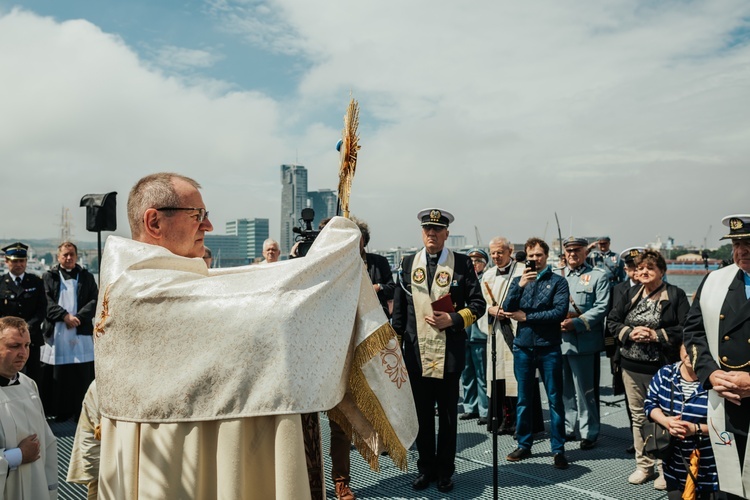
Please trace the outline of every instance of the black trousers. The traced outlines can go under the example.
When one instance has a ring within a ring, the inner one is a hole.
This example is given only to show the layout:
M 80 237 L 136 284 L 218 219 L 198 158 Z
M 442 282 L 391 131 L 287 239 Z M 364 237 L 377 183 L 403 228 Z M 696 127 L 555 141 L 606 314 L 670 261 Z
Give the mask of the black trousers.
M 57 365 L 41 364 L 42 386 L 41 395 L 46 417 L 55 416 L 61 419 L 73 418 L 77 419 L 80 414 L 84 397 L 89 386 L 94 379 L 94 362 Z
M 420 473 L 437 478 L 450 478 L 455 470 L 455 461 L 457 437 L 457 423 L 460 377 L 460 373 L 445 373 L 443 379 L 438 379 L 422 377 L 420 373 L 409 373 L 418 419 L 419 429 L 416 441 L 419 456 L 417 466 Z M 437 446 L 435 436 L 435 407 L 436 403 L 438 412 L 438 423 Z

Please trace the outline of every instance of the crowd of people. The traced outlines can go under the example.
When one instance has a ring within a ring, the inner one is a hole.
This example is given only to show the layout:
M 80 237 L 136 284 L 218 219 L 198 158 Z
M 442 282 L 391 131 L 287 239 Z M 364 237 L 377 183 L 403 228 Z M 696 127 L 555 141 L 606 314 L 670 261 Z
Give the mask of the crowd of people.
M 385 325 L 375 329 L 382 344 L 369 350 L 395 361 L 386 370 L 391 382 L 409 391 L 409 404 L 395 410 L 405 416 L 402 425 L 382 426 L 366 435 L 356 426 L 365 418 L 360 390 L 372 394 L 363 381 L 347 386 L 356 376 L 343 374 L 346 384 L 312 395 L 303 386 L 283 401 L 261 391 L 240 401 L 215 381 L 189 380 L 199 388 L 187 404 L 149 399 L 133 380 L 122 395 L 115 375 L 128 367 L 109 328 L 125 331 L 158 324 L 173 306 L 202 322 L 234 315 L 215 295 L 242 304 L 252 294 L 235 275 L 210 274 L 212 255 L 203 244 L 204 233 L 213 230 L 196 181 L 168 172 L 142 178 L 131 191 L 127 209 L 134 240 L 110 245 L 104 279 L 113 282 L 118 265 L 128 276 L 126 286 L 100 296 L 94 277 L 77 263 L 77 247 L 67 240 L 58 246 L 57 264 L 40 278 L 26 272 L 28 246 L 18 242 L 3 248 L 9 272 L 0 279 L 0 398 L 7 402 L 0 410 L 1 484 L 6 498 L 54 498 L 57 493 L 56 441 L 45 419 L 79 421 L 69 480 L 88 483 L 90 498 L 189 497 L 252 498 L 258 496 L 313 498 L 322 496 L 319 429 L 315 408 L 344 395 L 345 404 L 330 410 L 332 474 L 337 499 L 352 500 L 349 454 L 352 442 L 372 461 L 383 449 L 399 455 L 399 441 L 408 441 L 409 416 L 414 412 L 418 473 L 411 486 L 419 492 L 435 484 L 440 493 L 453 491 L 458 419 L 473 420 L 493 434 L 512 434 L 518 443 L 506 461 L 519 462 L 531 457 L 535 434 L 544 429 L 539 380 L 547 395 L 552 466 L 567 470 L 566 445 L 588 450 L 599 447 L 601 427 L 600 402 L 601 352 L 610 356 L 615 389 L 624 392 L 633 435 L 634 471 L 626 480 L 634 485 L 650 482 L 673 498 L 749 498 L 750 480 L 744 472 L 750 412 L 741 407 L 750 390 L 750 216 L 729 216 L 723 221 L 730 229 L 735 264 L 708 275 L 691 303 L 683 290 L 665 281 L 666 262 L 659 252 L 638 247 L 613 253 L 608 236 L 593 242 L 574 236 L 563 241 L 559 267 L 549 265 L 550 246 L 541 238 L 528 238 L 521 257 L 507 237 L 494 237 L 488 251 L 476 248 L 465 255 L 445 247 L 454 215 L 437 207 L 417 213 L 425 248 L 401 261 L 395 282 L 385 259 L 365 251 L 371 235 L 366 223 L 357 221 L 359 252 Z M 672 451 L 658 459 L 645 451 L 646 422 L 657 422 L 672 436 Z M 109 354 L 100 389 L 94 382 L 94 336 Z M 268 239 L 263 246 L 265 270 L 293 264 L 279 263 L 279 243 Z M 337 364 L 328 352 L 318 362 L 321 374 Z M 220 280 L 183 283 L 185 272 Z M 148 331 L 169 344 L 177 330 Z M 343 239 L 351 228 L 331 223 Z M 157 263 L 152 271 L 134 261 Z M 369 310 L 364 323 L 377 321 Z M 101 394 L 108 412 L 100 414 Z M 121 401 L 135 408 L 119 411 Z M 204 407 L 214 397 L 217 407 Z M 337 329 L 349 336 L 350 326 Z

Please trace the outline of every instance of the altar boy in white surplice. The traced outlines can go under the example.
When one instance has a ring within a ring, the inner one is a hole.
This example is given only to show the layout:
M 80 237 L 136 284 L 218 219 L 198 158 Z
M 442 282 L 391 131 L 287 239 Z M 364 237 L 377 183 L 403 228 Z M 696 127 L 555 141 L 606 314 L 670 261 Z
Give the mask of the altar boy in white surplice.
M 57 469 L 57 452 L 56 439 L 47 424 L 38 391 L 35 382 L 20 372 L 29 357 L 30 338 L 28 328 L 24 319 L 9 316 L 0 319 L 0 499 L 56 499 L 58 490 Z

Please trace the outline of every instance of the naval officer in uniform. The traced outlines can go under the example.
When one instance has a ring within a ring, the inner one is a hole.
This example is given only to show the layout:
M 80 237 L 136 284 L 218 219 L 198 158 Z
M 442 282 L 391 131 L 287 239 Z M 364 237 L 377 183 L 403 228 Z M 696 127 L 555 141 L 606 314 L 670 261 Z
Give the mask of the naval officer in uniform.
M 750 498 L 750 470 L 747 447 L 748 429 L 750 425 L 750 214 L 726 216 L 722 221 L 731 231 L 721 239 L 731 239 L 734 264 L 710 273 L 699 287 L 686 321 L 684 331 L 684 341 L 693 365 L 703 386 L 709 390 L 708 418 L 710 439 L 715 456 L 720 488 L 730 498 Z
M 399 283 L 395 290 L 392 323 L 394 330 L 403 337 L 404 358 L 412 387 L 419 425 L 419 430 L 416 442 L 419 455 L 417 463 L 419 474 L 412 484 L 414 490 L 423 490 L 436 480 L 439 492 L 446 493 L 453 489 L 457 432 L 457 413 L 460 378 L 464 366 L 466 343 L 466 328 L 475 322 L 487 309 L 471 259 L 466 255 L 453 252 L 445 247 L 449 232 L 448 227 L 454 220 L 453 215 L 441 209 L 427 209 L 418 213 L 425 247 L 415 255 L 404 257 L 399 270 Z M 437 402 L 439 426 L 436 448 L 435 433 L 435 406 Z
M 43 281 L 39 276 L 26 272 L 28 253 L 28 246 L 20 242 L 16 242 L 2 248 L 9 272 L 0 277 L 0 317 L 12 316 L 24 319 L 27 323 L 31 341 L 28 360 L 23 372 L 39 385 L 41 379 L 40 368 L 40 348 L 44 344 L 43 327 L 47 304 Z
M 599 379 L 599 354 L 604 348 L 604 320 L 609 310 L 610 292 L 609 280 L 605 272 L 586 263 L 586 249 L 588 241 L 582 238 L 570 237 L 563 243 L 567 266 L 564 271 L 570 295 L 568 316 L 561 322 L 562 333 L 563 399 L 565 410 L 565 422 L 566 440 L 575 440 L 575 431 L 577 423 L 581 436 L 580 448 L 587 451 L 596 445 L 600 429 L 600 415 L 597 395 Z

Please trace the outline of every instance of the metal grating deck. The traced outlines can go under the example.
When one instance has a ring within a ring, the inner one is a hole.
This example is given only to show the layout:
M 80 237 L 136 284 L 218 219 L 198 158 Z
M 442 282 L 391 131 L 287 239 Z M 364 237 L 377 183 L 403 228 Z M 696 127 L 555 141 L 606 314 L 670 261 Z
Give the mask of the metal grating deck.
M 517 446 L 511 436 L 500 436 L 498 440 L 499 470 L 499 498 L 546 499 L 550 500 L 607 499 L 640 500 L 667 499 L 666 493 L 654 490 L 652 482 L 636 486 L 627 483 L 627 477 L 635 468 L 634 457 L 623 453 L 631 439 L 624 403 L 620 402 L 618 406 L 608 406 L 603 403 L 621 401 L 623 396 L 613 397 L 608 389 L 610 382 L 608 359 L 602 357 L 602 428 L 598 446 L 592 450 L 580 451 L 577 443 L 568 443 L 566 455 L 570 463 L 569 469 L 561 471 L 553 467 L 548 434 L 537 435 L 532 457 L 519 463 L 508 463 L 504 457 Z M 474 421 L 459 421 L 459 431 L 455 481 L 455 489 L 447 496 L 438 492 L 434 485 L 420 492 L 412 491 L 411 482 L 416 476 L 416 451 L 409 451 L 409 471 L 404 473 L 397 469 L 387 457 L 381 457 L 381 473 L 374 473 L 356 452 L 352 452 L 351 486 L 359 499 L 492 499 L 492 441 L 490 435 Z M 50 423 L 53 432 L 58 436 L 58 448 L 60 488 L 59 499 L 86 499 L 85 487 L 64 482 L 75 428 L 71 421 L 61 424 Z M 324 414 L 321 419 L 324 452 L 326 456 L 327 497 L 336 498 L 330 479 L 330 462 L 327 457 L 329 429 L 327 420 Z M 542 389 L 543 406 L 547 418 L 545 394 Z

